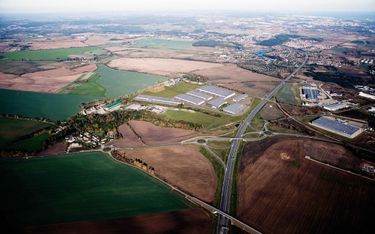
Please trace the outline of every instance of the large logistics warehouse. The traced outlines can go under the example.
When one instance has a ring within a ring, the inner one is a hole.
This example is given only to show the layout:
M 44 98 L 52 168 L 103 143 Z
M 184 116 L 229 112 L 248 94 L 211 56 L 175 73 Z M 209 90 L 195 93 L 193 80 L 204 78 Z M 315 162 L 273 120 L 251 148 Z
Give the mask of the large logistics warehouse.
M 155 96 L 143 95 L 138 95 L 138 96 L 134 98 L 136 100 L 150 102 L 160 103 L 172 105 L 177 105 L 183 103 L 180 101 L 176 101 L 170 98 L 159 97 Z
M 318 96 L 320 96 L 320 94 L 319 90 L 315 89 L 302 89 L 302 94 L 305 95 L 306 98 L 310 100 L 318 100 Z
M 213 100 L 208 103 L 207 104 L 213 107 L 218 109 L 223 105 L 227 103 L 226 101 L 220 99 L 217 99 Z
M 233 104 L 224 108 L 223 107 L 223 111 L 227 112 L 231 114 L 235 114 L 239 112 L 242 109 L 243 105 L 239 103 L 234 103 L 236 104 Z
M 204 93 L 198 92 L 193 90 L 186 93 L 186 94 L 196 97 L 203 99 L 207 101 L 212 99 L 212 96 L 209 95 Z
M 185 94 L 180 94 L 174 97 L 174 98 L 182 101 L 185 102 L 195 105 L 200 105 L 204 103 L 204 100 L 196 97 Z
M 336 104 L 332 104 L 330 105 L 324 106 L 324 109 L 331 111 L 335 111 L 343 109 L 349 107 L 348 105 L 341 103 L 334 103 Z
M 323 129 L 332 132 L 349 138 L 353 138 L 357 136 L 364 131 L 362 130 L 364 129 L 355 127 L 348 125 L 344 122 L 324 117 L 321 117 L 311 122 L 312 125 Z
M 207 93 L 213 95 L 217 96 L 225 100 L 226 99 L 235 95 L 235 92 L 223 89 L 217 87 L 211 86 L 205 85 L 207 86 L 203 86 L 197 89 L 196 90 Z

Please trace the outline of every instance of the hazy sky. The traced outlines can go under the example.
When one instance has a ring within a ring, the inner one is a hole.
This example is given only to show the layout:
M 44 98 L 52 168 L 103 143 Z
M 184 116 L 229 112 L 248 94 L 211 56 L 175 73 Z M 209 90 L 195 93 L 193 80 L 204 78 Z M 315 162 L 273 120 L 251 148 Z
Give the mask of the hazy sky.
M 43 13 L 60 12 L 91 11 L 127 11 L 158 10 L 179 10 L 200 9 L 223 10 L 238 10 L 261 11 L 286 11 L 291 12 L 302 11 L 306 12 L 311 11 L 375 11 L 375 0 L 225 0 L 159 0 L 0 0 L 0 14 L 7 13 L 34 13 L 45 12 Z

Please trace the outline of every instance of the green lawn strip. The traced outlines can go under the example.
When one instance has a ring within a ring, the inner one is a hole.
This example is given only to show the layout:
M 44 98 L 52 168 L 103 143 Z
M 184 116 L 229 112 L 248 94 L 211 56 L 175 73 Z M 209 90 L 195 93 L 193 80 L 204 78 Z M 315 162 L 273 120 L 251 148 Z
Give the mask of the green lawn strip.
M 230 209 L 229 214 L 230 214 L 235 217 L 237 216 L 238 195 L 239 171 L 239 167 L 241 159 L 243 148 L 245 144 L 244 142 L 241 142 L 237 152 L 235 166 L 233 171 L 232 184 L 231 190 Z
M 17 119 L 4 117 L 0 117 L 0 148 L 3 148 L 25 135 L 33 133 L 45 128 L 53 126 L 53 124 L 46 123 L 38 121 L 31 120 Z
M 94 54 L 98 55 L 102 54 L 106 52 L 105 50 L 100 50 L 94 47 L 78 47 L 74 48 L 56 49 L 40 50 L 20 51 L 12 52 L 8 52 L 1 54 L 3 56 L 7 58 L 4 60 L 23 60 L 21 59 L 38 60 L 42 61 L 49 60 L 55 60 L 59 59 L 63 60 L 67 59 L 70 55 L 78 55 L 83 54 L 87 55 L 90 54 L 94 55 Z
M 226 160 L 226 156 L 228 155 L 230 148 L 226 149 L 217 149 L 211 148 L 212 151 L 224 161 Z
M 106 97 L 106 92 L 107 92 L 106 88 L 98 83 L 97 82 L 100 78 L 98 74 L 97 73 L 93 75 L 88 79 L 88 80 L 72 90 L 67 94 L 76 95 L 96 96 L 101 97 Z
M 278 100 L 279 101 L 296 105 L 298 104 L 297 100 L 296 100 L 294 95 L 292 89 L 293 84 L 292 83 L 288 83 L 283 86 L 283 87 L 276 95 L 276 96 Z
M 267 127 L 270 131 L 280 133 L 296 134 L 300 134 L 303 135 L 303 133 L 293 130 L 284 128 L 276 125 L 270 124 L 268 124 Z
M 231 145 L 233 143 L 229 141 L 215 141 L 209 140 L 207 143 L 208 146 L 217 147 L 227 147 Z
M 37 136 L 21 141 L 17 142 L 6 147 L 6 149 L 22 150 L 33 151 L 37 150 L 38 149 L 43 146 L 44 141 L 48 138 L 50 134 L 47 132 L 45 132 Z
M 261 131 L 263 128 L 265 122 L 263 118 L 263 116 L 262 118 L 259 112 L 254 116 L 254 117 L 251 122 L 251 126 L 255 129 Z
M 219 120 L 219 118 L 205 114 L 197 112 L 178 111 L 172 110 L 168 110 L 162 114 L 161 115 L 169 119 L 176 120 L 182 120 L 203 125 L 205 127 Z
M 165 90 L 156 93 L 150 92 L 146 92 L 142 94 L 146 95 L 157 96 L 161 97 L 172 98 L 177 95 L 179 94 L 183 94 L 187 92 L 198 88 L 202 86 L 200 85 L 193 84 L 187 83 L 180 83 L 180 84 L 170 87 L 165 87 Z
M 167 186 L 134 168 L 113 161 L 107 155 L 97 152 L 64 155 L 30 159 L 26 160 L 0 160 L 0 181 L 2 185 L 1 202 L 1 210 L 13 224 L 21 227 L 56 223 L 119 218 L 180 210 L 189 208 L 180 199 L 175 197 Z
M 79 107 L 82 103 L 103 99 L 99 97 L 81 96 L 62 94 L 56 94 L 32 92 L 11 90 L 0 89 L 0 114 L 17 115 L 32 118 L 45 118 L 53 121 L 64 120 L 74 115 L 81 110 Z
M 213 202 L 213 206 L 218 207 L 219 207 L 220 203 L 222 190 L 224 175 L 224 169 L 222 165 L 219 161 L 219 160 L 215 158 L 216 157 L 212 155 L 203 147 L 201 147 L 200 152 L 203 155 L 213 164 L 218 180 L 218 185 L 216 190 L 215 197 Z

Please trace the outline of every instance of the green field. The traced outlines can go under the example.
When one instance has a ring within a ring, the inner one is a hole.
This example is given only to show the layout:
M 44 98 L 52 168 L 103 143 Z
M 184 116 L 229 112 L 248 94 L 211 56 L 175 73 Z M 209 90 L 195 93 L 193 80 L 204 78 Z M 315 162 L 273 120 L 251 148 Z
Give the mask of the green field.
M 180 50 L 192 48 L 192 46 L 193 42 L 189 41 L 178 41 L 174 40 L 156 39 L 146 39 L 138 41 L 137 42 L 137 47 L 145 47 L 157 49 L 167 49 Z
M 0 182 L 2 186 L 1 201 L 1 212 L 6 215 L 8 223 L 18 227 L 75 221 L 109 219 L 188 209 L 187 205 L 178 198 L 172 195 L 169 188 L 136 169 L 117 163 L 104 154 L 95 152 L 89 153 L 55 156 L 22 160 L 0 160 Z
M 0 148 L 7 148 L 11 147 L 12 142 L 20 138 L 21 136 L 33 133 L 45 128 L 52 126 L 54 126 L 51 124 L 37 121 L 29 120 L 17 119 L 2 117 L 0 117 Z
M 43 146 L 44 141 L 49 137 L 49 133 L 47 132 L 45 132 L 37 136 L 21 141 L 15 143 L 5 148 L 8 149 L 21 150 L 34 151 L 38 149 Z
M 123 71 L 112 69 L 104 65 L 99 64 L 96 72 L 100 74 L 100 78 L 97 82 L 107 88 L 107 96 L 112 98 L 116 98 L 127 95 L 135 93 L 140 90 L 142 90 L 150 86 L 156 85 L 160 80 L 166 80 L 167 78 L 165 77 L 153 75 L 134 72 L 127 71 Z
M 177 95 L 180 94 L 185 93 L 187 92 L 195 89 L 201 87 L 201 85 L 192 84 L 188 83 L 180 83 L 180 84 L 170 87 L 165 87 L 165 90 L 156 93 L 150 92 L 146 92 L 142 94 L 147 95 L 163 97 L 172 98 Z
M 292 91 L 293 84 L 289 83 L 288 83 L 284 85 L 282 89 L 278 92 L 276 96 L 277 100 L 282 102 L 289 103 L 295 105 L 299 104 L 298 103 Z
M 70 54 L 71 55 L 80 55 L 82 54 L 87 56 L 88 55 L 93 56 L 94 54 L 98 55 L 106 53 L 106 51 L 93 47 L 77 47 L 77 48 L 55 49 L 43 50 L 23 51 L 9 52 L 1 54 L 3 56 L 7 58 L 4 60 L 20 60 L 24 59 L 35 60 L 55 60 L 60 59 L 64 60 L 68 58 Z
M 179 111 L 172 110 L 168 110 L 161 115 L 169 119 L 176 120 L 182 120 L 186 121 L 203 125 L 205 127 L 219 120 L 220 120 L 220 118 L 201 113 L 197 112 L 191 113 L 193 112 Z
M 84 102 L 89 102 L 102 98 L 87 96 L 81 96 L 58 94 L 43 93 L 20 91 L 0 89 L 0 114 L 18 115 L 31 118 L 46 118 L 53 121 L 64 120 L 74 115 L 80 111 L 79 105 Z
M 0 64 L 0 71 L 4 73 L 9 73 L 13 74 L 20 75 L 27 73 L 38 72 L 36 71 L 46 70 L 40 67 L 53 63 L 51 62 L 53 61 L 1 61 Z
M 100 78 L 98 74 L 95 74 L 92 76 L 84 83 L 70 91 L 69 94 L 74 95 L 81 95 L 92 96 L 105 97 L 107 92 L 106 88 L 101 85 L 96 81 L 100 79 Z

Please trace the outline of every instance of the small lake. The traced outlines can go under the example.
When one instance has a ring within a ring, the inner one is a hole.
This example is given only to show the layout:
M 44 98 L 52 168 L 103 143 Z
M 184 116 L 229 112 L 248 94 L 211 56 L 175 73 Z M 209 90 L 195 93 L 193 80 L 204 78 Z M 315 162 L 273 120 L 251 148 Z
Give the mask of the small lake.
M 256 50 L 258 53 L 255 55 L 268 59 L 272 59 L 269 57 L 264 55 L 264 54 L 269 52 L 271 51 L 261 50 Z

